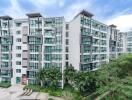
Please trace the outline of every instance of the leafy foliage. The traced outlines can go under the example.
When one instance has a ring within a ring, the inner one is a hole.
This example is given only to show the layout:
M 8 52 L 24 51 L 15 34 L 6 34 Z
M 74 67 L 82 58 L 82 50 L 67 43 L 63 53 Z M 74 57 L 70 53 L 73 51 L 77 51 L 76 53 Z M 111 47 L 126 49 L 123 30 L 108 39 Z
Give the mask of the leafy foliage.
M 62 89 L 60 94 L 60 91 L 58 91 L 56 86 L 58 81 L 61 80 L 62 76 L 61 72 L 57 69 L 54 68 L 45 70 L 43 69 L 42 69 L 38 72 L 37 77 L 36 77 L 41 85 L 42 86 L 47 83 L 49 83 L 49 87 L 44 89 L 39 88 L 40 91 L 51 93 L 49 94 L 58 96 L 57 95 L 61 96 L 67 100 L 110 100 L 131 100 L 132 98 L 132 55 L 128 54 L 130 55 L 123 55 L 119 57 L 117 58 L 119 59 L 114 59 L 107 64 L 102 66 L 99 70 L 94 71 L 90 72 L 83 72 L 75 70 L 73 66 L 72 65 L 68 66 L 66 66 L 66 68 L 64 71 L 65 86 L 63 90 Z M 58 92 L 52 91 L 55 90 L 55 88 Z M 48 89 L 48 88 L 52 88 L 53 89 Z M 83 99 L 82 98 L 83 95 Z
M 62 93 L 62 89 L 60 88 L 59 88 L 54 91 L 54 88 L 48 87 L 42 87 L 39 85 L 27 85 L 22 89 L 31 89 L 35 92 L 45 92 L 50 94 L 48 95 L 56 96 L 60 97 Z
M 72 81 L 71 82 L 67 82 L 75 87 L 73 88 L 79 90 L 82 95 L 82 92 L 84 97 L 83 100 L 95 100 L 93 99 L 102 100 L 102 99 L 106 100 L 110 99 L 115 100 L 128 100 L 132 99 L 132 62 L 132 55 L 128 54 L 130 55 L 123 55 L 119 57 L 117 58 L 119 59 L 114 59 L 107 64 L 103 66 L 98 70 L 93 72 L 81 72 L 74 70 L 74 67 L 70 66 L 66 69 L 65 70 L 65 74 L 68 81 Z
M 36 77 L 36 78 L 40 83 L 43 88 L 44 84 L 47 84 L 51 87 L 55 87 L 56 89 L 58 81 L 62 79 L 62 75 L 60 71 L 61 70 L 56 69 L 58 68 L 53 67 L 49 69 L 40 69 L 37 74 Z
M 98 84 L 97 93 L 101 95 L 96 97 L 99 99 L 97 100 L 105 99 L 107 100 L 109 97 L 109 99 L 122 100 L 120 99 L 127 100 L 132 99 L 132 89 L 131 91 L 132 85 L 128 85 L 131 83 L 132 83 L 132 79 L 131 81 L 132 75 L 132 55 L 123 55 L 118 58 L 119 59 L 114 59 L 113 61 L 108 64 L 104 66 L 96 72 L 98 75 L 97 80 Z M 131 89 L 125 89 L 129 87 Z M 129 80 L 128 78 L 129 76 Z

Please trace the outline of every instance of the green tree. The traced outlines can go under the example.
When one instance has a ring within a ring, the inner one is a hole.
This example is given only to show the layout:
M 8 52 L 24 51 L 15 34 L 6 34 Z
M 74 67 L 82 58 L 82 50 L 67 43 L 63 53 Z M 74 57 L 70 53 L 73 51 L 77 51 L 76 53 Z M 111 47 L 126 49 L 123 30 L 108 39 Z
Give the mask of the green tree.
M 99 70 L 95 71 L 95 73 L 94 77 L 96 77 L 96 87 L 97 87 L 95 92 L 89 95 L 82 100 L 88 100 L 89 98 L 93 100 L 110 100 L 108 99 L 113 100 L 131 100 L 132 98 L 132 55 L 128 54 L 130 55 L 122 55 L 116 59 L 114 59 L 107 64 L 101 67 Z
M 69 84 L 73 85 L 74 79 L 75 76 L 77 71 L 76 71 L 72 65 L 68 66 L 67 65 L 64 71 L 64 74 L 65 84 Z
M 75 84 L 75 87 L 82 93 L 87 93 L 85 92 L 89 93 L 94 92 L 96 88 L 96 81 L 94 73 L 95 74 L 94 72 L 77 72 L 77 74 L 75 76 L 75 82 L 74 80 Z
M 42 87 L 47 78 L 47 74 L 46 70 L 42 68 L 43 69 L 39 69 L 39 71 L 37 73 L 36 78 L 39 82 Z
M 62 78 L 62 75 L 60 70 L 54 67 L 51 68 L 50 68 L 46 70 L 48 75 L 48 80 L 50 81 L 50 85 L 51 87 L 55 87 L 56 90 L 57 84 Z

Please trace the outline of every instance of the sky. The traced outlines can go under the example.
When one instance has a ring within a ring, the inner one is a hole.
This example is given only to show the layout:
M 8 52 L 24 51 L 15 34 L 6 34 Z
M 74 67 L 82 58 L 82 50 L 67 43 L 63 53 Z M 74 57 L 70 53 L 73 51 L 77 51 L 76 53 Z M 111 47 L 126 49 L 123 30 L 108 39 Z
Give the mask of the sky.
M 104 23 L 108 25 L 113 24 L 115 24 L 120 31 L 128 31 L 132 29 L 132 0 L 0 0 L 0 16 L 7 15 L 8 15 L 14 18 L 24 18 L 26 17 L 26 13 L 36 12 L 40 12 L 44 17 L 59 16 L 64 16 L 66 20 L 67 21 L 73 20 L 72 19 L 73 17 L 82 10 L 87 10 L 87 11 L 92 13 L 94 16 L 93 18 Z

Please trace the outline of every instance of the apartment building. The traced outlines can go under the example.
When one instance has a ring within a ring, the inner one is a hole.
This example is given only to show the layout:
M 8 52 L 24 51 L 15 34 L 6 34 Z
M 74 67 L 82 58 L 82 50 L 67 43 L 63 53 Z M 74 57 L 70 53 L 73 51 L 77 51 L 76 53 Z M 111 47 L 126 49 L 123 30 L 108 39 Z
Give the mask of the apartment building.
M 126 37 L 124 37 L 126 41 L 125 42 L 126 47 L 125 48 L 125 52 L 130 53 L 132 53 L 132 31 L 127 31 L 129 32 L 124 32 L 125 36 Z
M 102 23 L 94 19 L 92 14 L 84 10 L 79 13 L 69 22 L 65 22 L 64 17 L 44 17 L 39 13 L 32 13 L 26 14 L 28 18 L 22 19 L 14 19 L 9 16 L 1 16 L 0 19 L 0 75 L 0 81 L 4 81 L 9 82 L 12 84 L 36 84 L 37 82 L 35 77 L 37 72 L 41 67 L 47 69 L 51 67 L 55 67 L 59 69 L 62 73 L 62 75 L 66 65 L 67 66 L 71 64 L 78 70 L 83 71 L 92 71 L 96 70 L 101 67 L 102 64 L 109 62 L 109 59 L 116 57 L 121 54 L 125 51 L 124 46 L 125 42 L 124 33 L 119 32 L 114 25 L 109 26 Z M 57 84 L 63 88 L 63 75 L 61 81 Z
M 118 57 L 119 56 L 124 53 L 125 53 L 125 47 L 126 43 L 125 45 L 126 41 L 125 34 L 124 32 L 120 32 L 115 25 L 113 25 L 113 24 L 109 26 L 109 59 L 111 60 Z
M 41 68 L 48 68 L 54 66 L 61 70 L 63 72 L 65 64 L 65 22 L 64 17 L 57 17 L 43 18 L 41 14 L 39 13 L 32 13 L 27 15 L 28 18 L 24 19 L 12 19 L 11 17 L 7 16 L 1 16 L 0 19 L 0 52 L 1 58 L 0 56 L 1 74 L 0 81 L 3 81 L 10 82 L 13 84 L 35 84 L 36 82 L 36 78 L 35 78 L 37 71 Z M 64 84 L 61 84 L 63 80 L 59 83 L 60 86 Z
M 1 26 L 0 29 L 0 56 L 1 72 L 1 76 L 0 80 L 2 81 L 6 81 L 10 82 L 11 81 L 12 73 L 12 57 L 13 41 L 13 32 L 12 27 L 13 21 L 12 23 L 12 18 L 8 16 L 1 16 L 0 19 L 1 19 L 0 22 L 1 23 L 0 26 Z
M 101 65 L 109 61 L 108 49 L 109 43 L 107 40 L 108 40 L 108 26 L 92 18 L 93 14 L 92 14 L 88 12 L 83 10 L 76 16 L 75 17 L 70 23 L 70 39 L 69 37 L 70 42 L 70 46 L 69 48 L 70 54 L 69 56 L 70 62 L 77 70 L 86 71 L 90 70 L 94 70 L 98 69 Z

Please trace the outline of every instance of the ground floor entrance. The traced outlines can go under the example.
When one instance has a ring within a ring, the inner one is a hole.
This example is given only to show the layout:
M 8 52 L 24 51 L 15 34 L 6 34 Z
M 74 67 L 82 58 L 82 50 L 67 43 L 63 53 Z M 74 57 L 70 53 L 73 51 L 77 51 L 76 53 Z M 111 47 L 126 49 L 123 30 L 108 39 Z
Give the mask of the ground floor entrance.
M 16 84 L 20 84 L 21 82 L 21 77 L 16 77 Z

